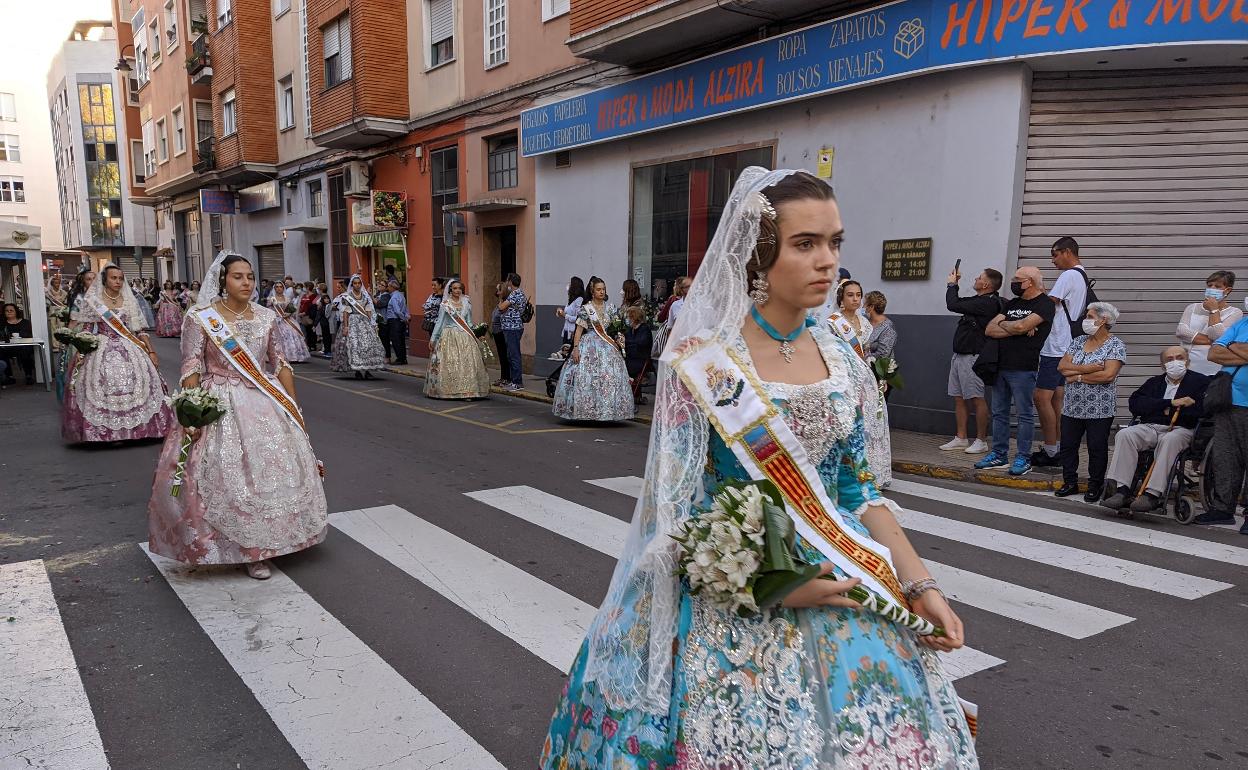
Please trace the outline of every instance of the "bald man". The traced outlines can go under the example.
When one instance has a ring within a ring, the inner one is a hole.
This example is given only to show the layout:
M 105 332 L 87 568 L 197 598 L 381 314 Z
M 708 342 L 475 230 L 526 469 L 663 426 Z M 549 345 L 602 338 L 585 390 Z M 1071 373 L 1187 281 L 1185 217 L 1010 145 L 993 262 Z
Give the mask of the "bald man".
M 1040 353 L 1053 324 L 1056 307 L 1044 292 L 1043 278 L 1036 267 L 1020 267 L 1015 271 L 1010 287 L 1013 298 L 1007 302 L 1003 312 L 992 319 L 984 331 L 988 337 L 998 340 L 998 373 L 993 388 L 992 410 L 993 422 L 993 449 L 974 467 L 984 469 L 1009 466 L 1009 474 L 1017 477 L 1032 472 L 1030 459 L 1034 428 L 1034 397 Z M 1012 403 L 1016 408 L 1018 420 L 1017 449 L 1013 463 L 1009 458 L 1010 416 Z
M 1189 353 L 1179 345 L 1165 348 L 1160 357 L 1160 364 L 1164 372 L 1145 381 L 1130 397 L 1129 407 L 1138 422 L 1118 432 L 1107 476 L 1107 488 L 1114 491 L 1100 504 L 1117 511 L 1129 507 L 1132 512 L 1147 513 L 1162 507 L 1170 471 L 1174 467 L 1177 456 L 1191 445 L 1197 424 L 1202 414 L 1203 398 L 1210 378 L 1189 369 Z M 1136 490 L 1130 488 L 1138 464 L 1139 452 L 1155 448 L 1153 471 L 1148 480 L 1143 494 L 1132 500 Z

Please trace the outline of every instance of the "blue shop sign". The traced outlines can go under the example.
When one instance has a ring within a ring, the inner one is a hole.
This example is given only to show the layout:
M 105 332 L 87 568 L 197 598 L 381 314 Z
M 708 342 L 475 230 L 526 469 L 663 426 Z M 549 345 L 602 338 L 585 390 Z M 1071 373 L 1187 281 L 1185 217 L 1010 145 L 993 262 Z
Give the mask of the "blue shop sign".
M 1248 43 L 1248 0 L 902 0 L 655 73 L 624 83 L 524 111 L 521 117 L 522 153 L 534 156 L 863 85 L 943 69 L 1067 52 L 1188 43 Z
M 200 209 L 202 214 L 225 214 L 232 215 L 236 213 L 236 197 L 234 192 L 223 190 L 200 189 Z

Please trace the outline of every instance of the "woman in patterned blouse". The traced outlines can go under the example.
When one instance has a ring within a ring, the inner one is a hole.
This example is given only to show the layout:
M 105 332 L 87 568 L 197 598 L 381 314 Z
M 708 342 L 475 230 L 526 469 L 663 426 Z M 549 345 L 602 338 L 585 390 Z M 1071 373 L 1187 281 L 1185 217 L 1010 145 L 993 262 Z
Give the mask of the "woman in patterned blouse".
M 1073 495 L 1078 491 L 1079 443 L 1086 437 L 1088 452 L 1088 488 L 1083 500 L 1096 503 L 1102 495 L 1109 454 L 1108 443 L 1110 429 L 1116 406 L 1116 380 L 1126 360 L 1125 343 L 1109 332 L 1119 317 L 1119 310 L 1109 303 L 1097 302 L 1089 305 L 1082 325 L 1084 333 L 1073 340 L 1059 364 L 1059 371 L 1065 378 L 1066 384 L 1061 423 L 1061 447 L 1060 454 L 1063 470 L 1063 485 L 1054 493 L 1061 498 Z

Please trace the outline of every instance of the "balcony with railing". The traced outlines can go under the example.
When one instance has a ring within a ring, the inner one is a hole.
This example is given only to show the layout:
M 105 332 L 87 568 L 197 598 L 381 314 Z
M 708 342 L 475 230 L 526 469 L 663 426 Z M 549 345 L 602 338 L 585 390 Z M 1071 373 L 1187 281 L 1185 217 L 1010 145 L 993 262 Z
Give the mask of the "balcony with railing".
M 203 173 L 213 170 L 216 166 L 215 141 L 215 137 L 206 137 L 199 140 L 197 147 L 197 159 L 193 166 L 194 173 Z
M 186 61 L 187 70 L 193 84 L 206 84 L 211 83 L 213 72 L 211 64 L 211 54 L 209 48 L 209 36 L 204 32 L 194 39 L 191 48 L 191 52 Z

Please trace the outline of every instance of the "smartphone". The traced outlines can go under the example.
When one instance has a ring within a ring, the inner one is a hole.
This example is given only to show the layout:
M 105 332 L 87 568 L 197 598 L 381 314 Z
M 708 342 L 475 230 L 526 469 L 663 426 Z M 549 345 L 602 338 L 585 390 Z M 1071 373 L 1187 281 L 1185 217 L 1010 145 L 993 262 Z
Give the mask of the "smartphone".
M 960 270 L 961 258 L 958 258 L 955 262 L 954 273 L 960 275 Z

